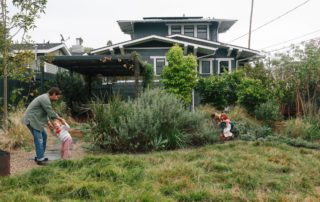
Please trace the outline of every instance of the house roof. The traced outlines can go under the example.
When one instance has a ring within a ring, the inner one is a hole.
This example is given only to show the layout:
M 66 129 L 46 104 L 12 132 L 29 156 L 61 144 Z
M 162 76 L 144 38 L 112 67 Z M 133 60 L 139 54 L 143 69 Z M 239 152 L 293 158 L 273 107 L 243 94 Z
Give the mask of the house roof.
M 122 31 L 127 34 L 132 34 L 134 31 L 134 25 L 137 23 L 169 23 L 167 24 L 174 23 L 210 23 L 215 22 L 219 23 L 218 30 L 219 34 L 227 31 L 237 20 L 223 19 L 219 19 L 211 18 L 205 19 L 202 17 L 146 17 L 142 19 L 144 20 L 121 20 L 117 21 Z
M 243 52 L 243 56 L 241 58 L 245 57 L 260 56 L 260 51 L 243 47 L 229 44 L 221 42 L 214 41 L 210 41 L 193 37 L 178 34 L 172 35 L 171 35 L 167 37 L 172 38 L 178 40 L 186 41 L 190 43 L 201 44 L 205 46 L 209 46 L 219 48 L 227 48 L 230 50 L 237 50 Z
M 127 41 L 113 45 L 104 47 L 97 49 L 91 51 L 92 54 L 102 53 L 109 50 L 110 51 L 111 51 L 115 48 L 120 48 L 128 46 L 130 46 L 143 43 L 150 41 L 156 40 L 157 41 L 167 42 L 173 44 L 178 44 L 186 46 L 195 47 L 196 47 L 200 50 L 202 50 L 212 52 L 216 51 L 217 48 L 210 46 L 198 44 L 196 43 L 179 40 L 174 39 L 169 37 L 164 37 L 156 35 L 151 35 L 149 36 L 133 40 Z
M 57 56 L 53 57 L 52 61 L 48 61 L 48 62 L 60 67 L 62 67 L 71 71 L 79 73 L 84 75 L 93 76 L 100 74 L 104 76 L 134 76 L 134 65 L 133 67 L 134 61 L 132 55 L 119 56 L 93 55 L 87 56 Z M 140 68 L 140 72 L 143 70 Z
M 64 43 L 37 43 L 33 44 L 27 43 L 29 44 L 13 44 L 12 47 L 13 52 L 17 52 L 25 50 L 29 50 L 33 52 L 35 52 L 35 48 L 36 49 L 38 54 L 42 54 L 40 53 L 47 54 L 53 52 L 60 49 L 64 52 L 65 55 L 69 55 L 70 56 L 71 54 L 67 47 Z M 37 46 L 36 48 L 34 47 Z

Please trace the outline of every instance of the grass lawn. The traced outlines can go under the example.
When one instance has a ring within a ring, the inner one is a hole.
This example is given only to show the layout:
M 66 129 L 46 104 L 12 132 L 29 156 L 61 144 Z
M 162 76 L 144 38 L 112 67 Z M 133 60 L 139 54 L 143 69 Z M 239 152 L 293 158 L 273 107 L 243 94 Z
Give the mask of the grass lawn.
M 125 201 L 266 201 L 320 201 L 320 151 L 292 147 L 282 144 L 266 142 L 249 142 L 235 141 L 223 144 L 219 144 L 193 149 L 145 154 L 125 155 L 127 154 L 112 155 L 108 154 L 95 156 L 89 156 L 79 161 L 58 161 L 20 176 L 0 178 L 0 201 Z

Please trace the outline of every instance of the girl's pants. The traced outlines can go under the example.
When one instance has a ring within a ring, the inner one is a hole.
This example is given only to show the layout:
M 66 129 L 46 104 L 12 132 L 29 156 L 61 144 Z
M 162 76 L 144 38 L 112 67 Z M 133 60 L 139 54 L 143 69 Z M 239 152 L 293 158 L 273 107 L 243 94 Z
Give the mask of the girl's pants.
M 61 158 L 64 159 L 68 159 L 69 155 L 69 153 L 70 147 L 72 143 L 72 139 L 71 137 L 69 138 L 63 142 L 62 141 L 61 147 L 61 151 L 60 149 L 61 153 Z

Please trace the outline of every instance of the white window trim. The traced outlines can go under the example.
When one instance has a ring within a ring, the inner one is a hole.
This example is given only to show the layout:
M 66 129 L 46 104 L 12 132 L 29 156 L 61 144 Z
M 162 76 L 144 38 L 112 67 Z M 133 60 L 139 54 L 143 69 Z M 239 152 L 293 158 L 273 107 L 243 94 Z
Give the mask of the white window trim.
M 213 63 L 214 59 L 202 59 L 200 60 L 199 61 L 199 73 L 201 74 L 208 75 L 212 75 L 213 73 Z M 203 73 L 202 70 L 202 62 L 205 61 L 209 61 L 210 72 L 208 73 Z
M 220 69 L 220 62 L 227 61 L 228 63 L 228 72 L 231 73 L 232 71 L 232 61 L 235 59 L 231 58 L 216 58 L 216 59 L 218 63 L 217 67 L 218 65 L 218 73 L 217 71 L 218 75 L 221 74 Z
M 165 59 L 165 66 L 169 65 L 168 64 L 166 57 L 167 56 L 150 56 L 150 59 L 154 60 L 153 61 L 153 66 L 154 74 L 155 76 L 160 76 L 160 74 L 158 75 L 156 73 L 156 60 L 159 59 Z

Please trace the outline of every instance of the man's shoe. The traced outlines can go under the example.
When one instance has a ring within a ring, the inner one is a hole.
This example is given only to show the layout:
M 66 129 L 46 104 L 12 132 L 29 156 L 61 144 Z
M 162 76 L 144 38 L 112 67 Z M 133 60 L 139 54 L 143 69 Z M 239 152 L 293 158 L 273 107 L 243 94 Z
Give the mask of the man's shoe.
M 47 165 L 47 161 L 43 160 L 44 161 L 36 161 L 37 164 L 43 166 L 43 165 Z
M 34 161 L 37 162 L 38 162 L 37 157 L 34 157 Z M 44 158 L 43 162 L 44 161 L 48 161 L 48 158 Z

